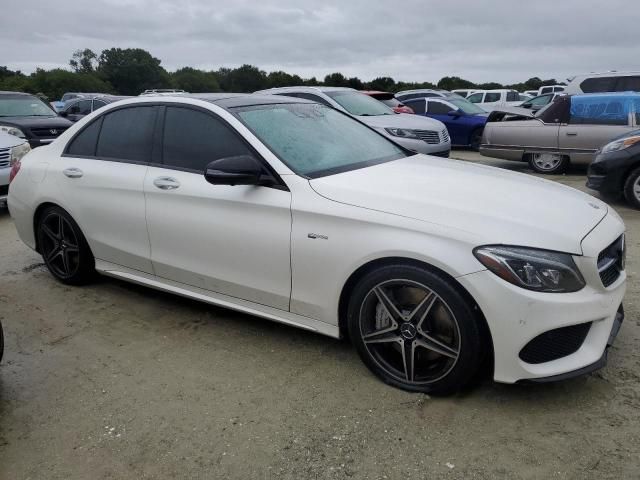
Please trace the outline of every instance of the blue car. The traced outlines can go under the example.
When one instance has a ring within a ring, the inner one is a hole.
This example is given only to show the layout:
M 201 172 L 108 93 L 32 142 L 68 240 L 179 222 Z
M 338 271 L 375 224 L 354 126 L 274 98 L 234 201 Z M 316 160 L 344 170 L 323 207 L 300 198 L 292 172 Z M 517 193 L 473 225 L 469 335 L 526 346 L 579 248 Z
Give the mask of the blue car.
M 484 127 L 487 121 L 488 113 L 476 105 L 456 95 L 445 97 L 417 98 L 403 101 L 405 105 L 411 107 L 416 114 L 434 118 L 444 123 L 448 130 L 452 146 L 469 147 L 477 150 L 480 144 Z

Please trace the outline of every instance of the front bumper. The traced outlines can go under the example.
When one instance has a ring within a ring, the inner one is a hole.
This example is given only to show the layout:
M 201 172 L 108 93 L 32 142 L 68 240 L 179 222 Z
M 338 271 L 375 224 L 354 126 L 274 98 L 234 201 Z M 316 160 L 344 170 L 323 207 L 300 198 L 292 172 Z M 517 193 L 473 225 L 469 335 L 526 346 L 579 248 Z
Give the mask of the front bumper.
M 597 260 L 599 253 L 609 245 L 624 232 L 624 225 L 614 214 L 609 213 L 582 242 L 583 254 L 574 256 L 574 260 L 585 278 L 586 286 L 579 291 L 570 293 L 542 293 L 523 289 L 507 282 L 486 270 L 462 276 L 457 279 L 476 301 L 487 322 L 493 342 L 494 358 L 494 379 L 499 382 L 513 383 L 524 380 L 555 378 L 598 367 L 609 342 L 626 289 L 626 274 L 623 270 L 612 284 L 605 287 L 598 273 Z M 573 351 L 564 356 L 540 363 L 528 363 L 521 358 L 522 349 L 539 336 L 553 330 L 590 323 L 588 331 Z
M 598 191 L 604 194 L 621 194 L 628 170 L 637 162 L 626 150 L 603 154 L 599 153 L 594 160 L 589 166 L 586 186 L 591 189 Z
M 624 310 L 621 304 L 616 316 L 604 351 L 601 357 L 595 362 L 582 368 L 569 372 L 548 377 L 543 377 L 518 381 L 518 383 L 548 383 L 558 381 L 566 380 L 588 374 L 602 368 L 606 365 L 609 349 L 613 344 L 618 334 L 624 319 Z
M 0 207 L 4 207 L 7 202 L 8 193 L 9 177 L 11 168 L 0 168 Z
M 424 141 L 423 140 L 389 136 L 390 139 L 408 149 L 418 153 L 435 155 L 444 157 L 448 157 L 451 147 L 451 142 L 449 141 L 436 144 L 431 144 Z

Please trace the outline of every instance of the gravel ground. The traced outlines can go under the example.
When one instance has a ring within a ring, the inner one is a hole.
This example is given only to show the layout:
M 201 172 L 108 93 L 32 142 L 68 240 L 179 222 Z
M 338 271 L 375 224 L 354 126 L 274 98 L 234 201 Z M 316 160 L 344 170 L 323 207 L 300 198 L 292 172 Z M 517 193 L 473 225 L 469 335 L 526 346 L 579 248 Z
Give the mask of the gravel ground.
M 495 479 L 569 479 L 640 478 L 640 384 L 639 321 L 640 215 L 620 203 L 613 205 L 627 222 L 629 284 L 625 307 L 627 316 L 606 368 L 590 376 L 545 386 L 508 386 L 487 381 L 470 391 L 447 399 L 408 393 L 383 385 L 366 370 L 349 344 L 106 278 L 89 287 L 73 288 L 56 283 L 42 265 L 41 259 L 20 242 L 8 213 L 0 211 L 0 318 L 5 327 L 6 353 L 0 368 L 0 479 L 218 478 L 231 479 L 275 478 L 292 479 Z M 525 164 L 487 160 L 470 152 L 455 152 L 453 156 L 526 172 Z M 553 179 L 584 190 L 584 170 L 578 169 Z

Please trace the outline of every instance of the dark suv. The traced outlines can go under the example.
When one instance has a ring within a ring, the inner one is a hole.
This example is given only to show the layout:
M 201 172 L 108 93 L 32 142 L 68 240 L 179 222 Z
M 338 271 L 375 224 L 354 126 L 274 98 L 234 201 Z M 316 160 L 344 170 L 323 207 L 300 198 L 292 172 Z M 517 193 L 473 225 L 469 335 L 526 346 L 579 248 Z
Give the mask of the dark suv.
M 69 120 L 59 117 L 51 107 L 36 96 L 25 93 L 0 91 L 0 130 L 26 139 L 33 148 L 50 143 L 73 124 Z

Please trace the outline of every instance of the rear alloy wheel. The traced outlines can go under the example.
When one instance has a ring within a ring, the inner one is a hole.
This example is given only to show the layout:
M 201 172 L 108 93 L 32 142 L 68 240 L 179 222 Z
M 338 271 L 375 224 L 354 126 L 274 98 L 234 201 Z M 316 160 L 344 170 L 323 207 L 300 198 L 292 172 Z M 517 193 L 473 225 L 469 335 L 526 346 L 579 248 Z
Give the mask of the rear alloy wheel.
M 557 174 L 564 173 L 569 165 L 569 161 L 567 157 L 563 155 L 554 153 L 548 153 L 534 153 L 529 155 L 529 160 L 528 162 L 530 166 L 535 172 L 545 174 Z
M 54 277 L 64 283 L 76 285 L 87 283 L 94 274 L 94 259 L 84 236 L 71 216 L 64 210 L 58 207 L 49 207 L 41 216 L 39 220 L 37 230 L 39 250 L 47 267 Z
M 450 282 L 431 272 L 417 267 L 407 265 L 383 267 L 366 275 L 355 288 L 349 305 L 348 318 L 350 335 L 362 359 L 369 369 L 387 383 L 409 391 L 437 394 L 446 394 L 454 392 L 465 386 L 474 376 L 483 359 L 482 337 L 472 308 Z
M 482 138 L 483 130 L 482 128 L 478 128 L 472 132 L 470 146 L 472 150 L 477 151 L 478 151 L 481 143 Z
M 630 205 L 637 209 L 640 209 L 640 167 L 632 171 L 627 178 L 624 185 L 624 194 L 625 198 Z

